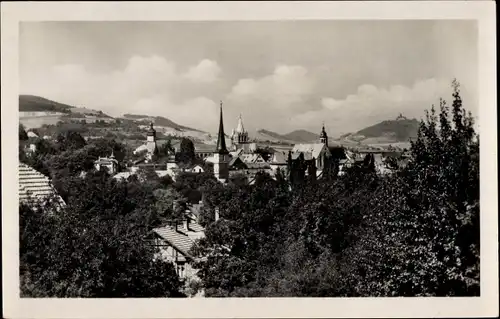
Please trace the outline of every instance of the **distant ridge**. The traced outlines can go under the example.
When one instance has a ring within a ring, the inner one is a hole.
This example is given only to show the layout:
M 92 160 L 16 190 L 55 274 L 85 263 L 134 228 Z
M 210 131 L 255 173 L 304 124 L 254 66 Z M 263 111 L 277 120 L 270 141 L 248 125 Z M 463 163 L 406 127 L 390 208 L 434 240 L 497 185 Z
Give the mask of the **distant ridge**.
M 319 143 L 319 135 L 306 130 L 300 129 L 301 130 L 296 130 L 284 135 L 283 136 L 287 139 L 299 142 L 306 143 L 318 141 Z
M 203 131 L 178 124 L 167 118 L 160 116 L 152 116 L 140 114 L 123 114 L 123 118 L 130 120 L 146 123 L 153 122 L 155 126 L 160 126 L 169 127 L 181 131 L 186 131 L 203 132 Z
M 390 136 L 394 137 L 397 141 L 406 141 L 410 139 L 416 138 L 420 122 L 415 119 L 399 118 L 395 120 L 387 120 L 363 129 L 357 132 L 356 135 L 362 135 L 368 138 L 375 138 L 385 136 Z
M 281 134 L 265 129 L 261 129 L 257 131 L 258 134 L 257 139 L 266 139 L 272 141 L 276 141 L 294 143 L 309 143 L 319 141 L 319 135 L 313 133 L 302 129 L 293 131 L 289 133 L 285 134 Z
M 71 113 L 71 108 L 75 107 L 69 105 L 53 101 L 42 97 L 31 95 L 19 95 L 19 112 L 52 112 Z

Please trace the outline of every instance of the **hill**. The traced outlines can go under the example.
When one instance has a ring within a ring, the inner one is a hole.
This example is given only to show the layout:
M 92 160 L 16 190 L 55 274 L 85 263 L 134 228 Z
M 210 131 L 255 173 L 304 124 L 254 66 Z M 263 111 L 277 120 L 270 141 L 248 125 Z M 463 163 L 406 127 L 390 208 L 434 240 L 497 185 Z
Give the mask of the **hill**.
M 392 138 L 398 141 L 408 141 L 408 140 L 416 137 L 420 123 L 415 119 L 399 119 L 397 120 L 386 120 L 374 125 L 363 129 L 357 132 L 356 135 L 363 136 L 366 138 L 379 138 L 383 137 Z
M 282 135 L 285 139 L 294 141 L 298 142 L 307 143 L 312 142 L 319 141 L 319 135 L 308 131 L 306 130 L 300 129 L 302 130 L 296 130 L 287 134 Z
M 172 128 L 178 131 L 184 131 L 203 132 L 203 131 L 178 124 L 167 118 L 160 116 L 152 116 L 137 114 L 123 114 L 123 118 L 134 121 L 142 123 L 148 123 L 153 122 L 155 126 L 167 127 Z
M 19 112 L 53 112 L 70 113 L 73 106 L 68 105 L 37 96 L 29 95 L 19 95 Z
M 300 143 L 307 143 L 314 142 L 319 140 L 319 136 L 311 132 L 304 130 L 296 130 L 286 134 L 281 134 L 271 131 L 265 129 L 261 129 L 257 131 L 257 136 L 254 137 L 258 140 L 267 140 L 272 142 L 287 143 L 293 143 L 291 144 Z

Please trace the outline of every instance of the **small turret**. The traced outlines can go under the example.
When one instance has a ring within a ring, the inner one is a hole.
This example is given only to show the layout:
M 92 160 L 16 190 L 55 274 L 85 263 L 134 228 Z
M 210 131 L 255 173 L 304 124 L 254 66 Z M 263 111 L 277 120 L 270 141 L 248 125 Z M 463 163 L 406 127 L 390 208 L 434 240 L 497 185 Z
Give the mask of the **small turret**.
M 322 130 L 320 134 L 320 143 L 321 143 L 328 147 L 328 138 L 325 128 L 325 127 L 323 122 Z

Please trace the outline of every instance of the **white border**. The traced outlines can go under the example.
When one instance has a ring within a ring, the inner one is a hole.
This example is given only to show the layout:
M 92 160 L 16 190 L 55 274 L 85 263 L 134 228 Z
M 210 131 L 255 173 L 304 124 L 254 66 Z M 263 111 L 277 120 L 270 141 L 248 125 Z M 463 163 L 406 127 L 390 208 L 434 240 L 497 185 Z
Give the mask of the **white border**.
M 45 2 L 1 3 L 1 23 L 2 179 L 3 298 L 4 318 L 167 318 L 272 317 L 451 317 L 498 316 L 498 232 L 496 145 L 496 86 L 495 33 L 496 27 L 494 1 L 481 1 L 363 2 L 354 2 L 177 2 L 123 2 L 91 3 L 75 2 Z M 481 297 L 472 298 L 266 298 L 188 299 L 184 300 L 166 299 L 20 299 L 18 281 L 18 255 L 17 172 L 17 168 L 18 78 L 18 21 L 83 20 L 120 21 L 129 20 L 175 20 L 179 21 L 210 20 L 285 20 L 359 19 L 473 19 L 478 21 L 479 35 L 479 86 L 481 142 Z

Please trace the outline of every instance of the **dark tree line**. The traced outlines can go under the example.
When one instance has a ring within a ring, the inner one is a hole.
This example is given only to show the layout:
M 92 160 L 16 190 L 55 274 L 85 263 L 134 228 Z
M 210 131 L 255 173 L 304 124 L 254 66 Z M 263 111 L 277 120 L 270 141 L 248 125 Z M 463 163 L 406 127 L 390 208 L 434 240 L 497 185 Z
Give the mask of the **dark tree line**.
M 232 184 L 224 188 L 214 183 L 206 185 L 205 208 L 202 220 L 206 227 L 206 236 L 193 251 L 209 258 L 198 264 L 206 296 L 479 296 L 479 137 L 475 134 L 471 115 L 464 112 L 458 84 L 454 82 L 454 93 L 451 108 L 442 99 L 439 114 L 432 108 L 425 120 L 420 123 L 417 140 L 412 143 L 410 164 L 387 176 L 376 175 L 372 158 L 366 158 L 364 165 L 351 167 L 344 175 L 333 180 L 307 182 L 301 187 L 290 191 L 285 179 L 277 181 L 262 175 L 254 185 Z M 215 221 L 215 208 L 219 208 L 220 219 Z
M 304 181 L 302 187 L 291 188 L 283 174 L 274 179 L 265 174 L 258 174 L 253 186 L 234 178 L 224 187 L 209 174 L 181 174 L 175 182 L 168 178 L 160 178 L 153 172 L 144 170 L 120 184 L 104 172 L 90 170 L 93 160 L 111 146 L 117 158 L 128 152 L 121 143 L 101 142 L 84 143 L 74 134 L 63 134 L 56 144 L 39 139 L 39 156 L 21 159 L 51 176 L 68 204 L 67 209 L 51 214 L 50 207 L 32 208 L 20 204 L 21 234 L 21 283 L 24 296 L 86 296 L 90 297 L 125 296 L 180 296 L 180 283 L 171 265 L 153 260 L 154 250 L 142 240 L 152 228 L 182 215 L 186 203 L 204 201 L 199 221 L 205 228 L 205 237 L 193 248 L 193 253 L 207 258 L 198 263 L 201 287 L 208 296 L 479 296 L 479 137 L 474 130 L 472 116 L 464 112 L 458 84 L 454 82 L 453 102 L 450 106 L 442 99 L 438 113 L 433 107 L 420 124 L 417 139 L 411 144 L 409 164 L 388 175 L 377 174 L 373 158 L 367 157 L 364 164 L 347 169 L 346 174 L 335 178 Z M 189 161 L 194 152 L 190 144 L 186 141 L 181 148 L 182 157 Z M 88 172 L 84 178 L 78 174 L 83 170 Z

